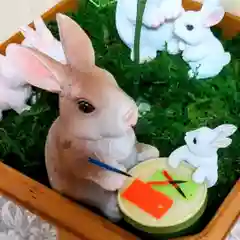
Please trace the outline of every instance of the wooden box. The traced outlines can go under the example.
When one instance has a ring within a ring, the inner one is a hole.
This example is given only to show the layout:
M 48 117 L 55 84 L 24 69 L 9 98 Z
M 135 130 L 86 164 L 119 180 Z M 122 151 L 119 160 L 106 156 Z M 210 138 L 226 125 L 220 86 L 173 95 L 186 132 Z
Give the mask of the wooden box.
M 29 178 L 0 162 L 0 193 L 18 204 L 23 206 L 52 224 L 58 228 L 58 239 L 67 240 L 104 240 L 108 239 L 115 240 L 135 240 L 139 238 L 123 229 L 111 223 L 107 220 L 99 216 L 79 205 L 69 200 L 52 190 Z M 206 228 L 198 235 L 179 238 L 179 240 L 196 240 L 200 239 L 209 240 L 225 240 L 231 229 L 240 215 L 240 181 L 238 181 L 219 209 L 215 216 Z M 218 26 L 223 29 L 225 38 L 231 38 L 240 32 L 240 18 L 227 13 L 224 19 Z M 78 5 L 78 0 L 63 0 L 58 4 L 43 15 L 44 20 L 50 20 L 54 19 L 57 12 L 65 12 L 77 9 Z M 4 54 L 6 46 L 12 42 L 19 43 L 23 40 L 22 34 L 18 33 L 0 45 L 0 51 Z M 194 10 L 200 8 L 201 4 L 188 0 L 184 0 L 184 8 Z

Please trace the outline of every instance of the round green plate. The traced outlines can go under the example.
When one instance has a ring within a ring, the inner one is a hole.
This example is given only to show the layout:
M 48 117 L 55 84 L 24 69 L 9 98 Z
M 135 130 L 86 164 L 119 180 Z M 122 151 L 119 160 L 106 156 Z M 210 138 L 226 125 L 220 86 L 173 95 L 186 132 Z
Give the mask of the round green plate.
M 184 231 L 195 223 L 201 216 L 206 208 L 207 200 L 207 189 L 206 184 L 197 184 L 192 181 L 191 177 L 194 170 L 189 164 L 182 162 L 178 168 L 174 169 L 169 166 L 166 158 L 161 158 L 157 159 L 149 160 L 139 164 L 130 170 L 129 173 L 133 176 L 145 182 L 152 181 L 164 181 L 166 179 L 162 173 L 163 170 L 166 170 L 174 180 L 183 180 L 188 182 L 179 184 L 181 189 L 187 197 L 185 200 L 172 185 L 160 186 L 152 186 L 155 190 L 160 191 L 172 199 L 173 203 L 172 207 L 158 220 L 126 199 L 121 197 L 121 195 L 130 185 L 134 179 L 130 178 L 127 179 L 123 187 L 119 190 L 118 197 L 118 201 L 120 209 L 124 215 L 124 219 L 133 226 L 138 229 L 148 233 L 159 234 L 173 234 Z

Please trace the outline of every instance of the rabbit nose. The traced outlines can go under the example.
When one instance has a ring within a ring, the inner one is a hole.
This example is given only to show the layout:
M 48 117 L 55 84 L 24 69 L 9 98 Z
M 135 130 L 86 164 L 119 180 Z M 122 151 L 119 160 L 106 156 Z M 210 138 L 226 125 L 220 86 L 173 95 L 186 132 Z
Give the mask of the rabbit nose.
M 124 121 L 126 122 L 128 126 L 133 127 L 137 124 L 138 116 L 138 112 L 134 109 L 130 109 L 124 116 Z

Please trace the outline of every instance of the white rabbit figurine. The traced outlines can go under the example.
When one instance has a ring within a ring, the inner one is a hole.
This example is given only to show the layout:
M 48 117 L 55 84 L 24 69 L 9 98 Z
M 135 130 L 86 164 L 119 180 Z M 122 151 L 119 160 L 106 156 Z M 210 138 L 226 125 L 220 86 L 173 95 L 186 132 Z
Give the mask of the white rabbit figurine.
M 229 124 L 224 124 L 212 129 L 206 127 L 202 127 L 196 130 L 191 131 L 186 133 L 185 138 L 186 145 L 180 147 L 171 153 L 168 160 L 169 165 L 174 168 L 177 168 L 181 161 L 185 161 L 192 165 L 196 170 L 193 174 L 192 179 L 197 183 L 202 183 L 207 179 L 207 186 L 211 187 L 215 185 L 218 179 L 218 157 L 217 152 L 219 148 L 225 148 L 229 146 L 232 141 L 229 137 L 237 130 L 236 126 Z
M 173 37 L 173 22 L 184 10 L 182 6 L 182 0 L 147 0 L 143 16 L 143 22 L 141 30 L 140 47 L 140 63 L 147 61 L 153 60 L 157 55 L 157 51 L 164 51 L 166 43 L 171 42 L 167 48 L 168 52 L 172 54 L 177 54 L 179 51 L 178 46 L 178 42 Z M 138 0 L 117 0 L 116 19 L 116 27 L 119 35 L 122 40 L 131 50 L 131 58 L 133 61 L 134 55 L 133 49 L 134 47 L 134 40 L 136 23 L 137 7 Z
M 191 78 L 195 76 L 198 79 L 203 79 L 213 77 L 219 74 L 223 68 L 225 66 L 231 61 L 231 57 L 230 53 L 225 51 L 220 41 L 215 37 L 210 28 L 210 27 L 215 25 L 219 23 L 223 18 L 225 13 L 223 7 L 219 6 L 216 1 L 211 1 L 207 0 L 203 2 L 202 10 L 198 11 L 187 11 L 182 14 L 174 23 L 174 34 L 180 39 L 179 47 L 182 51 L 182 56 L 183 60 L 187 62 L 191 69 L 188 73 L 189 77 Z
M 21 45 L 29 47 L 34 48 L 54 59 L 64 64 L 66 64 L 66 58 L 63 50 L 62 43 L 55 38 L 54 37 L 51 32 L 47 27 L 41 17 L 40 17 L 34 20 L 34 22 L 35 30 L 27 25 L 20 28 L 21 33 L 22 33 L 25 38 L 21 44 Z
M 20 115 L 23 111 L 30 110 L 30 106 L 26 104 L 26 102 L 30 97 L 32 93 L 32 89 L 30 85 L 26 82 L 24 78 L 21 77 L 14 66 L 9 60 L 7 56 L 1 55 L 0 56 L 0 120 L 2 120 L 2 112 L 6 110 L 12 109 L 15 110 Z
M 8 58 L 8 54 L 7 56 L 0 55 L 0 121 L 2 118 L 2 112 L 6 110 L 13 109 L 19 114 L 26 110 L 30 110 L 30 106 L 25 103 L 32 95 L 31 102 L 35 103 L 37 98 L 37 94 L 32 92 L 32 88 L 27 82 L 25 78 L 21 76 L 17 69 Z M 54 38 L 52 34 L 45 24 L 41 17 L 34 20 L 35 30 L 28 26 L 21 27 L 20 30 L 25 38 L 22 42 L 21 45 L 36 49 L 47 55 L 52 58 L 62 63 L 62 64 L 66 64 L 66 59 L 61 42 Z

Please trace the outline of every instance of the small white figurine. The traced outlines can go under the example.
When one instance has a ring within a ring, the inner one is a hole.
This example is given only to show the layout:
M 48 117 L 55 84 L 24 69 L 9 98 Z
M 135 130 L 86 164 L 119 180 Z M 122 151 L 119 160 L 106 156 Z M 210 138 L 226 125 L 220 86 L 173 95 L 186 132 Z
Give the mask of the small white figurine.
M 140 63 L 147 61 L 153 60 L 157 55 L 157 51 L 164 51 L 166 43 L 172 42 L 167 48 L 168 52 L 172 54 L 177 54 L 179 51 L 178 46 L 178 42 L 173 37 L 173 22 L 184 10 L 182 6 L 182 0 L 147 0 L 143 16 L 140 43 Z M 116 19 L 116 27 L 119 35 L 122 40 L 131 50 L 131 59 L 134 60 L 134 42 L 136 22 L 137 8 L 137 4 L 138 0 L 131 0 L 131 2 L 128 0 L 117 0 Z
M 183 60 L 187 62 L 191 69 L 188 74 L 191 79 L 194 75 L 197 79 L 203 79 L 213 77 L 219 74 L 225 65 L 226 66 L 231 60 L 231 56 L 229 52 L 225 52 L 221 42 L 215 37 L 210 28 L 211 27 L 219 23 L 223 18 L 225 13 L 223 7 L 220 6 L 216 0 L 212 1 L 208 0 L 204 0 L 202 8 L 200 11 L 187 11 L 182 14 L 174 23 L 174 34 L 178 37 L 180 42 L 179 47 L 182 52 L 182 56 Z
M 217 152 L 219 148 L 225 148 L 229 146 L 232 141 L 229 137 L 237 130 L 236 126 L 229 124 L 223 124 L 214 129 L 211 129 L 207 127 L 202 127 L 196 130 L 191 131 L 186 133 L 185 139 L 186 145 L 180 147 L 171 153 L 168 160 L 170 167 L 177 168 L 181 161 L 185 161 L 192 165 L 196 169 L 192 177 L 193 181 L 200 184 L 206 180 L 207 184 L 209 188 L 215 185 L 218 179 L 218 157 Z
M 0 120 L 2 120 L 2 112 L 6 110 L 12 109 L 14 110 L 19 114 L 20 114 L 24 111 L 30 110 L 30 106 L 26 104 L 27 100 L 31 97 L 32 91 L 32 89 L 30 85 L 26 82 L 24 78 L 22 78 L 16 70 L 14 66 L 9 60 L 7 56 L 1 55 L 0 56 Z
M 21 44 L 21 45 L 29 47 L 34 48 L 54 59 L 64 64 L 66 64 L 66 58 L 63 50 L 62 43 L 55 38 L 54 37 L 51 32 L 47 27 L 41 17 L 40 17 L 34 20 L 34 22 L 35 30 L 27 25 L 20 28 L 21 33 L 22 33 L 25 38 Z
M 29 85 L 24 77 L 22 77 L 17 68 L 12 63 L 8 57 L 8 55 L 4 56 L 0 54 L 0 121 L 2 118 L 2 112 L 6 110 L 13 109 L 20 115 L 23 111 L 30 110 L 31 106 L 26 104 L 27 100 L 32 96 L 31 103 L 35 103 L 37 98 L 37 94 L 32 92 L 32 87 Z M 25 38 L 22 42 L 21 45 L 36 49 L 58 61 L 62 63 L 62 64 L 66 64 L 66 60 L 64 52 L 62 46 L 61 42 L 54 38 L 52 34 L 45 24 L 41 17 L 34 21 L 35 30 L 28 26 L 22 27 L 21 26 L 20 30 Z

